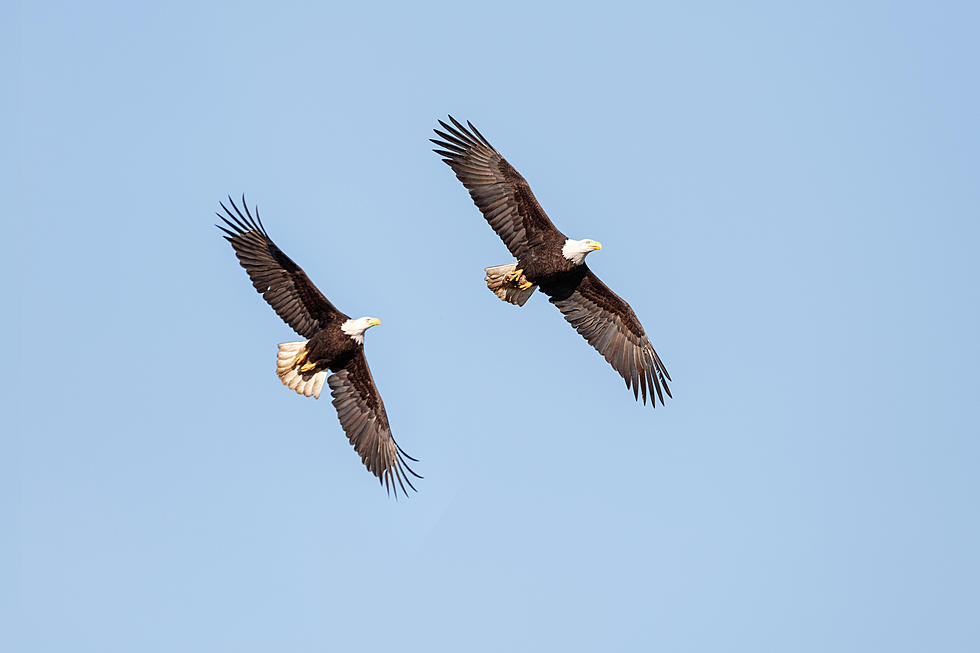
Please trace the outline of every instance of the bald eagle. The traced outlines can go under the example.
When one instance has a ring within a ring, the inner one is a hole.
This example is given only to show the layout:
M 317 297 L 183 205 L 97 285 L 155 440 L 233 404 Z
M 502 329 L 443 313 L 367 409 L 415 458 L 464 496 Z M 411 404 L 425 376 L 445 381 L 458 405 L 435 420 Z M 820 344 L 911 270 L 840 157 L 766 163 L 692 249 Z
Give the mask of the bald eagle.
M 517 261 L 510 264 L 486 268 L 486 282 L 490 290 L 504 301 L 523 306 L 536 288 L 545 293 L 566 319 L 606 360 L 622 377 L 637 399 L 641 391 L 645 405 L 649 387 L 652 406 L 657 406 L 653 392 L 663 405 L 665 392 L 669 398 L 669 375 L 631 307 L 600 280 L 585 263 L 587 254 L 603 248 L 600 243 L 591 239 L 577 240 L 568 238 L 555 227 L 537 201 L 525 179 L 506 161 L 470 122 L 467 128 L 449 115 L 452 125 L 438 121 L 443 130 L 434 130 L 441 140 L 429 139 L 440 148 L 435 150 L 452 169 L 469 192 L 474 202 Z
M 290 327 L 307 340 L 279 344 L 276 373 L 283 384 L 303 396 L 319 398 L 323 385 L 328 385 L 343 429 L 366 468 L 382 482 L 388 492 L 398 493 L 395 482 L 407 496 L 405 485 L 415 490 L 405 471 L 420 479 L 404 459 L 417 461 L 402 450 L 394 440 L 384 406 L 366 361 L 363 344 L 366 330 L 381 323 L 376 317 L 352 319 L 333 306 L 309 279 L 302 269 L 279 249 L 264 230 L 256 205 L 254 219 L 242 196 L 244 215 L 229 196 L 229 202 L 235 213 L 219 202 L 225 214 L 216 213 L 226 226 L 216 225 L 225 235 L 255 288 Z

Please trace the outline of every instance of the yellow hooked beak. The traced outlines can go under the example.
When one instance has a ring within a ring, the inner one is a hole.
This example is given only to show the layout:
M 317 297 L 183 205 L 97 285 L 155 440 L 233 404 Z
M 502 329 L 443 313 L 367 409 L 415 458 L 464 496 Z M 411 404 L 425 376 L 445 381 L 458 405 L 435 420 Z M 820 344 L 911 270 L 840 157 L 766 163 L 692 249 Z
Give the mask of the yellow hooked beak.
M 381 323 L 380 319 L 375 318 L 371 318 L 370 320 L 369 318 L 368 324 L 371 326 L 380 325 Z
M 594 250 L 600 250 L 602 249 L 602 245 L 601 243 L 597 241 L 593 241 L 591 245 L 591 249 Z

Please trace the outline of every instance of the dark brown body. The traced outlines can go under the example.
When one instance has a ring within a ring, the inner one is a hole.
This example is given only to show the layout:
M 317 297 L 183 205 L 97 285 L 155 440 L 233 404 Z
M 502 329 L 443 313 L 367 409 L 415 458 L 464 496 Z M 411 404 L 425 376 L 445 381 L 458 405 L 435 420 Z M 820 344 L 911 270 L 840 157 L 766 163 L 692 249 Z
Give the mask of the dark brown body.
M 347 334 L 341 330 L 342 321 L 334 321 L 316 333 L 309 341 L 306 347 L 308 352 L 307 361 L 315 363 L 317 369 L 336 371 L 342 368 L 355 356 L 363 350 L 363 345 L 356 342 Z
M 542 247 L 528 248 L 518 259 L 518 268 L 524 269 L 524 274 L 530 282 L 543 287 L 552 281 L 573 271 L 577 266 L 562 255 L 561 251 L 566 239 L 562 233 L 557 232 L 542 238 L 544 242 Z

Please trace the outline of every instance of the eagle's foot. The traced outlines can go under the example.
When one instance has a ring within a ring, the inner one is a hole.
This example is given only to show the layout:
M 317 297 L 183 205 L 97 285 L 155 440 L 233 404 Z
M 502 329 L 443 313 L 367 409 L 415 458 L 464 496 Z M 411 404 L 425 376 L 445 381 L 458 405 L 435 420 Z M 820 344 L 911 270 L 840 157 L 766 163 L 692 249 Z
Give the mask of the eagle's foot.
M 525 281 L 525 282 L 519 285 L 518 289 L 522 291 L 526 290 L 534 285 L 533 283 L 529 281 Z
M 303 363 L 307 359 L 309 352 L 308 350 L 304 349 L 294 358 L 294 366 L 297 366 Z
M 507 282 L 511 283 L 515 283 L 523 276 L 524 270 L 522 269 L 518 269 L 506 277 Z
M 302 373 L 306 373 L 316 368 L 316 364 L 312 362 L 307 362 L 300 367 L 299 370 Z M 304 359 L 305 357 L 305 351 L 304 353 Z

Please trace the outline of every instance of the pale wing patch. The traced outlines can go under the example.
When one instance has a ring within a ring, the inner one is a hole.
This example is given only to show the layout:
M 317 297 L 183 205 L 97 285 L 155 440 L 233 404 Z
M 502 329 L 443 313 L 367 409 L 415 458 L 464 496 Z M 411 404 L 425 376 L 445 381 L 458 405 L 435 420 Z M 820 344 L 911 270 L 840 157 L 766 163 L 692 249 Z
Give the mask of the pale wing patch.
M 277 375 L 285 386 L 304 396 L 319 398 L 322 389 L 328 374 L 328 370 L 316 371 L 311 370 L 305 373 L 300 372 L 296 363 L 296 359 L 305 349 L 308 341 L 280 343 L 277 358 Z

